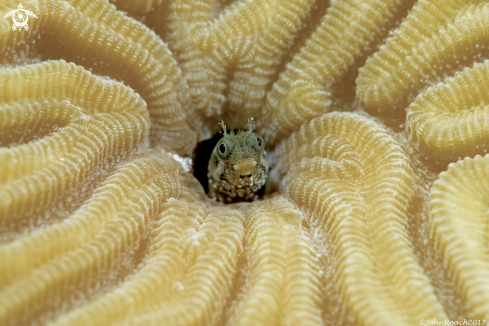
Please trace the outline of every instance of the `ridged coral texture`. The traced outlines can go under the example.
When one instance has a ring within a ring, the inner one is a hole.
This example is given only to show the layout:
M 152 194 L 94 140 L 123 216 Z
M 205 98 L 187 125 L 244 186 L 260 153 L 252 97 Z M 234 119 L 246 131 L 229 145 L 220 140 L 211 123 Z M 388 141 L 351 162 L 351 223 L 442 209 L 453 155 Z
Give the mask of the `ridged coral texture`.
M 217 0 L 25 0 L 21 4 L 38 18 L 22 13 L 15 1 L 0 2 L 0 36 L 0 325 L 170 325 L 317 325 L 346 326 L 435 325 L 429 321 L 446 321 L 489 320 L 489 155 L 489 60 L 489 3 L 481 0 Z M 245 128 L 249 117 L 256 119 L 256 132 L 264 137 L 271 169 L 265 197 L 250 203 L 222 204 L 209 199 L 182 159 L 191 156 L 198 143 L 219 131 L 218 121 L 224 120 L 229 129 Z

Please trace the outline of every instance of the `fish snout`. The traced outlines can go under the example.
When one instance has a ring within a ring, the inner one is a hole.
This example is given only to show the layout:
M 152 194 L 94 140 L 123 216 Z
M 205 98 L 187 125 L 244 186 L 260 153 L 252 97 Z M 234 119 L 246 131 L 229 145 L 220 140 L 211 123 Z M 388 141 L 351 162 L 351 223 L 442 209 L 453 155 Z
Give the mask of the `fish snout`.
M 237 174 L 242 179 L 249 178 L 253 177 L 253 173 L 255 172 L 257 164 L 257 161 L 253 158 L 247 158 L 239 161 L 240 162 L 235 163 L 233 167 L 236 172 L 236 176 Z

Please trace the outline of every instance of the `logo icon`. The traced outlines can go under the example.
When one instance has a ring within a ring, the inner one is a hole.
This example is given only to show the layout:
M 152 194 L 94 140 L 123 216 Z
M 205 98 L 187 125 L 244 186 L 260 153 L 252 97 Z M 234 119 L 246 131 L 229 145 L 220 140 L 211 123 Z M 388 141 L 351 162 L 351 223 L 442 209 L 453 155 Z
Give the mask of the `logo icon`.
M 6 14 L 3 18 L 7 18 L 11 16 L 12 16 L 13 21 L 12 30 L 15 31 L 18 27 L 19 31 L 23 28 L 27 31 L 29 30 L 29 27 L 27 23 L 28 21 L 28 16 L 31 16 L 35 18 L 38 18 L 34 13 L 26 9 L 23 9 L 23 5 L 19 2 L 18 9 L 10 11 L 10 12 Z

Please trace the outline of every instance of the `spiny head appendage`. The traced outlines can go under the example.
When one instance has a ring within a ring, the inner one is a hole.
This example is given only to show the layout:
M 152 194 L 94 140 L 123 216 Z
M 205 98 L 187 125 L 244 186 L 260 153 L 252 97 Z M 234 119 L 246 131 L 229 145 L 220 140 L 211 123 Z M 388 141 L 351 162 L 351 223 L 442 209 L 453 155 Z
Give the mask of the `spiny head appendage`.
M 248 124 L 247 122 L 248 128 L 248 133 L 254 132 L 253 131 L 255 128 L 255 122 L 253 117 L 252 117 L 248 119 Z
M 252 117 L 248 119 L 248 123 L 247 124 L 248 128 L 248 132 L 246 133 L 252 133 L 255 128 L 255 121 L 253 117 Z M 218 123 L 222 128 L 223 130 L 221 133 L 225 136 L 227 136 L 227 133 L 226 126 L 223 120 L 222 121 Z
M 219 123 L 218 124 L 223 128 L 223 132 L 222 132 L 225 137 L 227 134 L 226 125 L 225 125 L 223 120 Z

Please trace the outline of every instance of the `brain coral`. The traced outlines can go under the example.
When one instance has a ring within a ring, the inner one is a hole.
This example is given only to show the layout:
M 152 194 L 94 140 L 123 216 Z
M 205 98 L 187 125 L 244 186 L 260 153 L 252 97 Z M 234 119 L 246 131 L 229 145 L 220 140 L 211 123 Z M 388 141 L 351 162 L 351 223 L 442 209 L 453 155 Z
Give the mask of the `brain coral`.
M 28 19 L 29 31 L 12 30 L 12 18 L 0 19 L 0 325 L 417 325 L 423 320 L 489 319 L 489 157 L 483 157 L 489 148 L 489 21 L 489 4 L 481 0 L 110 0 L 25 0 L 22 5 L 38 17 Z M 257 120 L 257 130 L 266 140 L 271 164 L 270 191 L 264 199 L 250 203 L 224 205 L 208 199 L 198 181 L 180 163 L 201 142 L 219 130 L 217 122 L 224 119 L 230 128 L 243 128 L 251 115 Z M 18 2 L 1 1 L 0 17 L 17 8 Z

